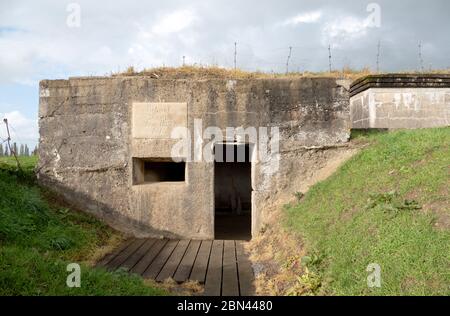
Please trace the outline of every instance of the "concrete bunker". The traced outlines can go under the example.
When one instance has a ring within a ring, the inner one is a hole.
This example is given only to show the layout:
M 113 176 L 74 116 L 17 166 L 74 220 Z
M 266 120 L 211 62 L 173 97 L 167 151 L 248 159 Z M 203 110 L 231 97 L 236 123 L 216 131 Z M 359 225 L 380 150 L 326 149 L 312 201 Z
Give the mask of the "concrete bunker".
M 66 80 L 45 80 L 40 82 L 39 130 L 40 134 L 38 176 L 40 183 L 58 193 L 69 202 L 97 216 L 115 228 L 133 236 L 200 239 L 229 238 L 249 238 L 258 234 L 268 222 L 276 204 L 286 196 L 292 197 L 305 177 L 321 165 L 321 159 L 332 154 L 333 150 L 348 141 L 350 132 L 348 81 L 330 78 L 264 79 L 222 79 L 188 80 L 156 79 L 144 76 L 70 78 Z M 258 131 L 258 140 L 225 137 L 220 141 L 212 139 L 205 134 L 210 126 L 225 136 L 228 128 Z M 215 157 L 221 148 L 246 148 L 245 160 L 241 162 L 221 162 Z M 252 159 L 261 152 L 268 153 L 264 159 Z M 214 153 L 211 161 L 201 156 L 207 152 Z M 183 150 L 173 150 L 181 144 L 186 145 Z M 241 232 L 235 229 L 242 224 Z
M 423 128 L 444 127 L 450 125 L 450 75 L 446 74 L 387 74 L 385 75 L 372 75 L 361 78 L 352 83 L 350 90 L 350 113 L 353 129 L 406 129 Z

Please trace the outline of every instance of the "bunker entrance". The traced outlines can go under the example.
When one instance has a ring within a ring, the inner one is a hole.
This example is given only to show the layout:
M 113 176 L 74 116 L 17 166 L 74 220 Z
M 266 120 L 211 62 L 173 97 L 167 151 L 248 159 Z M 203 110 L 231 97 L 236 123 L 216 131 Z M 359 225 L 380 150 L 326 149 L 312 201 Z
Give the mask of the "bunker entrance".
M 214 148 L 215 165 L 214 180 L 215 210 L 215 239 L 232 240 L 247 240 L 251 239 L 251 194 L 252 190 L 251 181 L 251 146 L 248 144 L 216 144 Z

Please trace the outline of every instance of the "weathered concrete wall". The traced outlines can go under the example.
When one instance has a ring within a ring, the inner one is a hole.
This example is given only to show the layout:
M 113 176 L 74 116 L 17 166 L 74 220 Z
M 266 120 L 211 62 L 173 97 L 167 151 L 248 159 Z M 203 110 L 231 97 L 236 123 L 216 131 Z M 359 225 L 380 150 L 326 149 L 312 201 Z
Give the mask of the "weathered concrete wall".
M 410 128 L 427 128 L 449 126 L 450 122 L 450 77 L 442 75 L 436 76 L 391 75 L 389 76 L 375 76 L 360 80 L 353 84 L 351 90 L 350 108 L 352 127 L 358 129 L 376 128 L 387 129 Z
M 157 183 L 133 185 L 133 158 L 171 158 L 171 149 L 177 141 L 166 137 L 166 127 L 159 124 L 148 134 L 133 131 L 133 104 L 142 103 L 161 105 L 167 103 L 185 104 L 187 115 L 185 123 L 194 135 L 195 120 L 202 119 L 203 127 L 216 126 L 223 130 L 227 127 L 280 127 L 279 171 L 273 174 L 265 172 L 268 163 L 252 162 L 252 233 L 256 234 L 269 215 L 266 207 L 277 195 L 279 190 L 288 190 L 293 170 L 302 174 L 315 164 L 303 161 L 306 151 L 337 146 L 348 141 L 350 129 L 348 83 L 343 84 L 331 78 L 297 79 L 213 80 L 198 81 L 180 80 L 157 80 L 144 77 L 115 77 L 111 78 L 73 78 L 69 80 L 41 81 L 40 86 L 40 107 L 39 116 L 40 138 L 38 176 L 41 183 L 60 193 L 68 200 L 100 217 L 116 228 L 137 236 L 156 236 L 194 238 L 214 238 L 214 162 L 186 162 L 186 182 L 177 183 Z

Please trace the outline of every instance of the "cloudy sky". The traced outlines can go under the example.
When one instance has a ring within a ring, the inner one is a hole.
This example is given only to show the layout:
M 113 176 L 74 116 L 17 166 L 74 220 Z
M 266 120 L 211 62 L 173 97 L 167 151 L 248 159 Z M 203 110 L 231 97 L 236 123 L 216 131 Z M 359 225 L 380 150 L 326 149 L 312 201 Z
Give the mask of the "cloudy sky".
M 176 0 L 152 1 L 131 0 L 121 1 L 41 1 L 0 0 L 0 117 L 8 117 L 13 129 L 13 136 L 16 141 L 34 146 L 37 140 L 38 81 L 42 79 L 63 78 L 79 75 L 103 75 L 123 70 L 132 65 L 137 70 L 154 66 L 177 66 L 182 64 L 183 56 L 188 64 L 214 65 L 233 67 L 234 43 L 237 42 L 237 65 L 242 69 L 284 72 L 290 46 L 292 50 L 290 70 L 328 70 L 328 46 L 331 45 L 333 69 L 341 69 L 346 66 L 354 68 L 369 67 L 376 70 L 377 46 L 380 41 L 380 71 L 418 70 L 422 66 L 426 68 L 450 68 L 450 42 L 448 37 L 450 4 L 449 0 L 399 0 L 393 1 L 335 0 L 228 0 L 224 1 Z M 418 42 L 422 43 L 422 64 L 419 58 Z M 4 126 L 0 124 L 0 138 L 5 139 Z

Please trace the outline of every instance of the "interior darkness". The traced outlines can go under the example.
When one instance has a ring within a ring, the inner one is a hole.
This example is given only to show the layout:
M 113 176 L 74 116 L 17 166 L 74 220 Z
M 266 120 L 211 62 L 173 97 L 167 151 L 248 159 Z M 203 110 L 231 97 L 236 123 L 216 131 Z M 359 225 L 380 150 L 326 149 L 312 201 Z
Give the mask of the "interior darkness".
M 185 181 L 185 162 L 180 162 L 178 163 L 171 161 L 164 162 L 144 161 L 143 165 L 144 177 L 144 182 L 174 182 Z
M 216 144 L 214 149 L 215 161 L 215 174 L 214 184 L 215 200 L 215 239 L 249 240 L 251 237 L 251 165 L 250 145 L 246 144 Z

